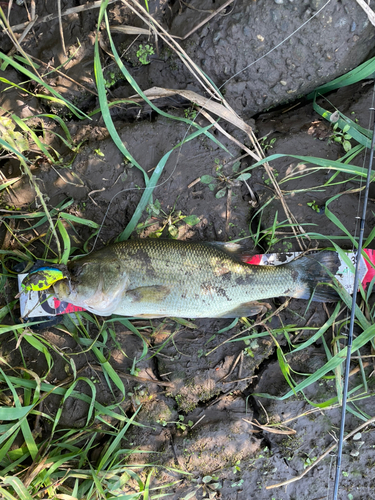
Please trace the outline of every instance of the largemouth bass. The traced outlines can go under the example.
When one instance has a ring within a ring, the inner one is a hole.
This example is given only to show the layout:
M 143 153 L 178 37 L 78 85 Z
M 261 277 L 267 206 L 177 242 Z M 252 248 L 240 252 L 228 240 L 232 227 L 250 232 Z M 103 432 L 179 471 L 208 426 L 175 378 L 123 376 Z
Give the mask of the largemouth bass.
M 331 287 L 320 283 L 330 283 L 340 264 L 336 252 L 321 252 L 278 266 L 259 266 L 247 264 L 217 244 L 151 239 L 140 239 L 113 244 L 68 264 L 69 277 L 52 284 L 57 299 L 66 301 L 102 316 L 114 314 L 137 317 L 228 318 L 257 315 L 265 306 L 259 300 L 282 296 L 309 299 L 312 294 L 315 301 L 333 301 L 339 299 Z

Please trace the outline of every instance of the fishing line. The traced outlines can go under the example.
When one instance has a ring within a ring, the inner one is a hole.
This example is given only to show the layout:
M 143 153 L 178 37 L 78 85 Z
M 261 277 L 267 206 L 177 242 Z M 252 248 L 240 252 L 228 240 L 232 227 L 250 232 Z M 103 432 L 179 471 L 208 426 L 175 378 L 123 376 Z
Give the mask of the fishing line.
M 336 471 L 334 487 L 333 500 L 337 500 L 340 477 L 343 444 L 344 438 L 345 422 L 348 390 L 351 352 L 352 348 L 355 317 L 356 300 L 359 283 L 359 267 L 361 256 L 368 199 L 371 173 L 374 153 L 375 141 L 375 118 L 374 107 L 370 107 L 370 116 L 373 115 L 373 134 L 371 144 L 371 148 L 364 195 L 362 215 L 360 221 L 360 228 L 356 262 L 354 279 L 353 292 L 349 330 L 347 341 L 347 352 L 342 400 L 342 405 L 340 429 L 337 456 Z M 375 87 L 373 93 L 373 103 L 374 101 L 374 95 Z
M 169 176 L 162 182 L 150 188 L 146 187 L 141 189 L 135 188 L 125 188 L 114 195 L 111 199 L 106 210 L 93 244 L 92 249 L 85 255 L 89 255 L 95 248 L 96 244 L 112 203 L 117 196 L 123 193 L 131 191 L 140 191 L 153 190 L 166 184 L 173 176 L 177 168 L 179 161 L 183 144 L 182 144 L 177 153 L 176 162 Z M 220 91 L 227 83 L 240 74 L 269 55 L 292 37 L 325 9 L 332 0 L 327 0 L 327 2 L 316 12 L 289 35 L 279 43 L 257 59 L 249 64 L 226 80 L 219 88 Z M 183 143 L 188 133 L 192 126 L 190 123 L 181 142 Z M 201 112 L 200 110 L 192 121 L 192 123 L 196 121 Z M 209 97 L 207 102 L 212 101 L 213 96 Z M 206 109 L 203 105 L 202 110 Z

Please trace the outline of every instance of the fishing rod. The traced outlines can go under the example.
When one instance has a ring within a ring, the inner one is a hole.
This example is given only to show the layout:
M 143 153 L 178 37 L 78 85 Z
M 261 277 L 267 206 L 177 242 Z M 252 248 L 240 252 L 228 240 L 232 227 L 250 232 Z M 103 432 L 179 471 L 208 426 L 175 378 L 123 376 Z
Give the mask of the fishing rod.
M 362 215 L 360 221 L 360 228 L 354 279 L 354 285 L 351 309 L 349 331 L 347 339 L 347 353 L 342 400 L 342 405 L 340 431 L 338 445 L 335 480 L 334 489 L 333 500 L 337 500 L 341 467 L 342 452 L 344 437 L 346 411 L 348 390 L 350 366 L 351 354 L 353 339 L 353 334 L 355 318 L 355 313 L 357 294 L 359 282 L 359 266 L 362 249 L 365 221 L 368 201 L 370 180 L 374 155 L 375 139 L 375 108 L 371 107 L 369 113 L 373 113 L 373 132 L 371 144 L 371 148 L 365 188 Z

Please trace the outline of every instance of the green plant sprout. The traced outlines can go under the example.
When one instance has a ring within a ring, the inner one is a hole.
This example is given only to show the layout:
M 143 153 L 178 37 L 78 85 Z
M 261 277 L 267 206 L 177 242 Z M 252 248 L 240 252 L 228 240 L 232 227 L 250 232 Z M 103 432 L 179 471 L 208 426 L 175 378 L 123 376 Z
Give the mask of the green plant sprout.
M 190 107 L 184 110 L 185 119 L 186 118 L 193 121 L 196 117 L 197 115 L 197 111 L 194 107 Z
M 268 149 L 272 149 L 275 142 L 276 142 L 277 138 L 274 138 L 270 139 L 267 143 L 267 137 L 265 136 L 259 140 L 259 143 L 265 153 Z
M 181 430 L 184 431 L 188 428 L 190 428 L 193 426 L 193 422 L 189 419 L 187 423 L 183 423 L 185 419 L 183 415 L 178 415 L 178 421 L 167 421 L 163 419 L 161 419 L 157 420 L 157 424 L 158 423 L 164 427 L 169 424 L 176 424 L 176 428 Z
M 144 223 L 139 223 L 136 229 L 138 233 L 158 222 L 162 226 L 148 235 L 151 238 L 158 238 L 162 236 L 165 229 L 167 228 L 169 238 L 177 239 L 179 233 L 179 228 L 182 224 L 186 224 L 190 226 L 194 226 L 200 222 L 199 216 L 193 215 L 183 215 L 181 211 L 175 211 L 175 205 L 169 213 L 168 213 L 161 209 L 161 205 L 159 200 L 155 200 L 155 202 L 150 204 L 146 207 L 146 211 L 149 216 Z
M 240 186 L 241 181 L 246 181 L 251 177 L 251 173 L 243 173 L 237 174 L 240 166 L 240 161 L 235 162 L 232 167 L 232 173 L 229 177 L 223 173 L 224 167 L 220 162 L 219 158 L 215 158 L 216 170 L 216 178 L 211 175 L 204 175 L 200 178 L 200 182 L 207 185 L 212 192 L 219 187 L 214 197 L 221 198 L 225 196 L 229 187 L 236 187 Z M 223 185 L 224 183 L 224 187 L 220 187 Z
M 112 87 L 116 82 L 116 76 L 114 72 L 110 72 L 109 74 L 105 80 L 105 87 L 108 88 Z
M 317 459 L 317 457 L 315 457 L 311 458 L 307 456 L 304 460 L 304 469 L 305 469 L 313 464 Z
M 144 65 L 150 64 L 150 61 L 148 60 L 149 56 L 153 55 L 155 53 L 154 49 L 151 45 L 147 44 L 144 47 L 141 43 L 141 45 L 139 45 L 139 49 L 136 53 L 137 56 L 141 64 Z
M 262 176 L 263 181 L 264 179 L 264 184 L 268 186 L 269 185 L 271 184 L 271 179 L 267 177 L 267 178 L 264 176 Z M 275 170 L 273 168 L 273 174 L 276 179 L 279 175 L 279 173 Z
M 336 123 L 333 126 L 333 133 L 329 138 L 330 141 L 333 142 L 332 141 L 340 143 L 343 147 L 346 152 L 350 151 L 352 149 L 352 145 L 350 141 L 352 138 L 352 136 L 346 132 L 351 129 L 349 124 L 345 125 L 343 129 L 342 128 L 342 132 L 338 130 L 340 124 Z

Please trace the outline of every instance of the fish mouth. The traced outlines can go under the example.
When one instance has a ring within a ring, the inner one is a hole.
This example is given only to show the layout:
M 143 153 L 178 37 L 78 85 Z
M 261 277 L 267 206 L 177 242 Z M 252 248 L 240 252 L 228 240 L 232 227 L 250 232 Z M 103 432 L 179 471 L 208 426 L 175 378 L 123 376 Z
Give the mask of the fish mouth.
M 112 291 L 112 293 L 106 292 L 103 289 L 103 284 L 101 279 L 95 288 L 74 284 L 68 279 L 63 279 L 53 284 L 53 289 L 56 296 L 59 300 L 67 302 L 79 307 L 81 307 L 95 314 L 102 316 L 110 316 L 116 309 L 122 297 L 125 286 Z

